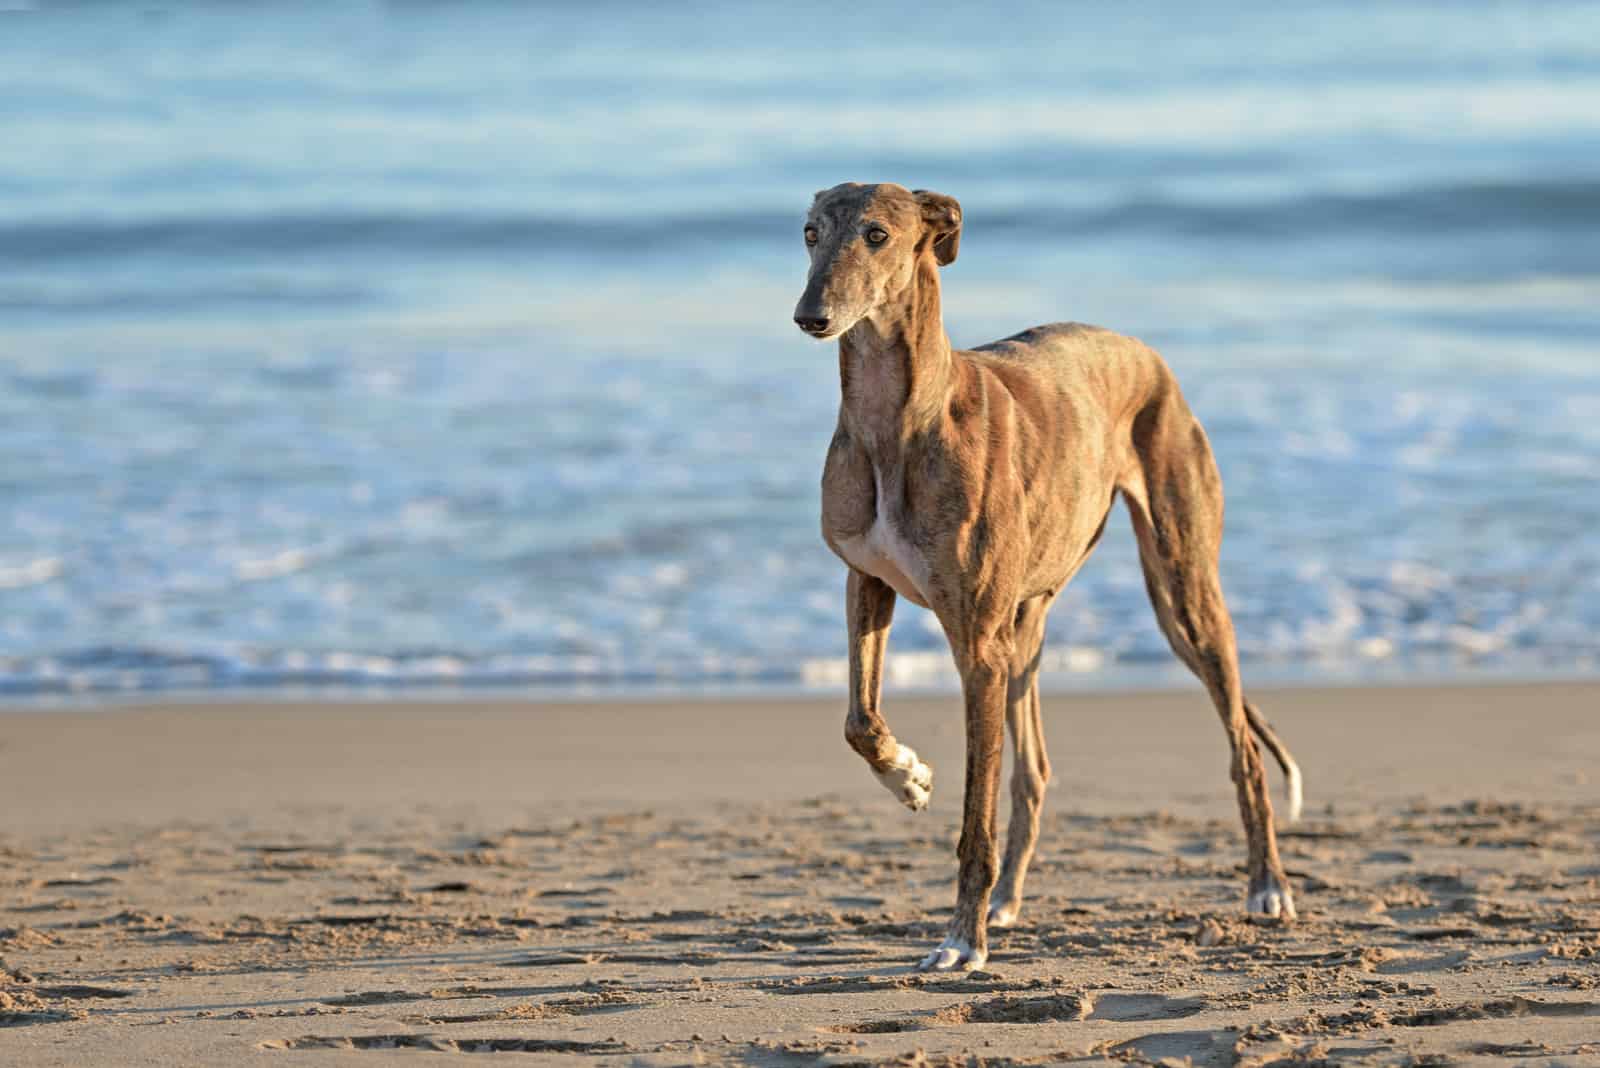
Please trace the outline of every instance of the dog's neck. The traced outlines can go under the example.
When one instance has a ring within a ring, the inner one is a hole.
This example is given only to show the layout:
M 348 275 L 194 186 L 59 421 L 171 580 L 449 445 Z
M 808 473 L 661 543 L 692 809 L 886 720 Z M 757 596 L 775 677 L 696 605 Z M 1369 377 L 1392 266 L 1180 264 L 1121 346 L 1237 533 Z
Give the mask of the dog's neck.
M 851 434 L 871 449 L 892 449 L 939 421 L 952 386 L 955 369 L 951 348 L 942 321 L 938 273 L 931 254 L 920 255 L 910 283 L 901 293 L 889 297 L 839 338 L 841 413 Z

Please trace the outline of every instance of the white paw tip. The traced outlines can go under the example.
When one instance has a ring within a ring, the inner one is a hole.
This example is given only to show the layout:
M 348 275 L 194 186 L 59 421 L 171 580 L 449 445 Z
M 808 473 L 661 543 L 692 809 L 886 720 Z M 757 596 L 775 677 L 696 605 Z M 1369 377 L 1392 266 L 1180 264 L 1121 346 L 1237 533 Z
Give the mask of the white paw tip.
M 1286 770 L 1285 783 L 1288 806 L 1286 821 L 1291 824 L 1296 822 L 1300 819 L 1303 808 L 1303 788 L 1302 777 L 1298 766 L 1291 762 Z
M 1247 903 L 1247 911 L 1253 915 L 1288 921 L 1296 918 L 1296 912 L 1291 892 L 1287 889 L 1274 884 L 1251 895 Z
M 920 760 L 915 751 L 900 743 L 888 770 L 876 773 L 878 778 L 888 791 L 913 811 L 923 811 L 930 801 L 933 774 L 930 766 Z
M 979 968 L 986 962 L 986 954 L 975 951 L 965 940 L 947 936 L 946 939 L 920 962 L 918 969 L 924 971 L 948 971 L 958 967 L 967 970 Z

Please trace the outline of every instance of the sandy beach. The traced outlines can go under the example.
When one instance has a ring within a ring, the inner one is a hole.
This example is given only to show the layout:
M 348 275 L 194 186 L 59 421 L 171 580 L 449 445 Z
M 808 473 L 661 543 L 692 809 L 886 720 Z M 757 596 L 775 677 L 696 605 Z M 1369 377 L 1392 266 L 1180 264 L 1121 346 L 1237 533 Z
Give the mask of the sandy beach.
M 933 808 L 917 816 L 898 807 L 841 741 L 841 700 L 206 704 L 4 713 L 0 725 L 0 1065 L 375 1063 L 497 1051 L 536 1063 L 806 1065 L 1108 1062 L 1191 1064 L 1600 1063 L 1600 686 L 1555 684 L 1264 691 L 1255 696 L 1302 760 L 1308 816 L 1281 838 L 1303 918 L 1291 928 L 1251 923 L 1242 916 L 1242 851 L 1220 727 L 1198 692 L 1046 698 L 1053 783 L 1023 916 L 1015 930 L 995 933 L 983 972 L 924 977 L 908 967 L 937 941 L 953 900 L 962 728 L 955 698 L 890 698 L 889 721 L 935 765 Z

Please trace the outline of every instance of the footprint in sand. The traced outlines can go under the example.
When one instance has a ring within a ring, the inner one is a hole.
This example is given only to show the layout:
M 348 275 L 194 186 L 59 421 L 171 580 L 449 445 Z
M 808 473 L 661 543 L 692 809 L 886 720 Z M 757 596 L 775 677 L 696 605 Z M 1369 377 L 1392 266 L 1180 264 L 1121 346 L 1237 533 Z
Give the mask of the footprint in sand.
M 1117 1021 L 1151 1021 L 1177 1019 L 1195 1015 L 1206 1009 L 1205 999 L 1198 997 L 1175 998 L 1156 994 L 1103 993 L 1095 996 L 1090 1019 Z
M 1033 1024 L 1057 1021 L 1081 1021 L 1089 1018 L 1095 1006 L 1088 995 L 1067 994 L 1038 997 L 1017 997 L 1009 995 L 951 1006 L 933 1013 L 930 1020 L 941 1025 L 956 1026 L 971 1023 Z
M 505 1052 L 607 1054 L 626 1053 L 632 1048 L 625 1043 L 613 1040 L 590 1042 L 553 1039 L 481 1038 L 450 1038 L 427 1034 L 395 1034 L 391 1035 L 314 1036 L 265 1041 L 258 1048 L 265 1050 L 345 1050 L 378 1051 L 413 1050 L 455 1053 L 482 1053 Z
M 1115 1059 L 1144 1064 L 1188 1064 L 1203 1068 L 1222 1068 L 1236 1063 L 1234 1036 L 1226 1031 L 1189 1031 L 1152 1034 L 1117 1044 L 1106 1051 Z
M 859 1023 L 828 1026 L 819 1029 L 827 1033 L 846 1034 L 877 1034 L 910 1032 L 922 1029 L 922 1025 L 913 1020 L 883 1019 L 864 1021 Z
M 933 1019 L 943 1024 L 988 1023 L 1042 1023 L 1056 1021 L 1101 1020 L 1121 1022 L 1171 1020 L 1194 1015 L 1204 1010 L 1206 1003 L 1201 997 L 1173 998 L 1157 994 L 1085 993 L 1027 997 L 1008 995 L 951 1006 L 933 1014 Z

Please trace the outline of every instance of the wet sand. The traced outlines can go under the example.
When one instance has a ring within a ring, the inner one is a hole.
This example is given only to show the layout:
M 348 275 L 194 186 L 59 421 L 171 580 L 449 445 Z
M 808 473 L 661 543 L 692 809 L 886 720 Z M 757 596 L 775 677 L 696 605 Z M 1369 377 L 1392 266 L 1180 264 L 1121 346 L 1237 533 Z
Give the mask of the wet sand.
M 1281 838 L 1303 918 L 1289 928 L 1244 918 L 1242 852 L 1222 730 L 1199 692 L 1046 697 L 1046 723 L 1055 777 L 1022 920 L 994 936 L 983 972 L 926 977 L 908 968 L 939 939 L 952 902 L 963 727 L 955 698 L 890 698 L 890 723 L 935 766 L 934 806 L 918 816 L 899 808 L 842 742 L 842 700 L 197 704 L 0 714 L 0 1064 L 422 1063 L 463 1052 L 502 1051 L 517 1063 L 802 1065 L 1110 1062 L 1195 1064 L 1600 1063 L 1600 686 L 1564 685 L 1262 691 L 1254 696 L 1299 757 L 1307 778 L 1307 817 Z

